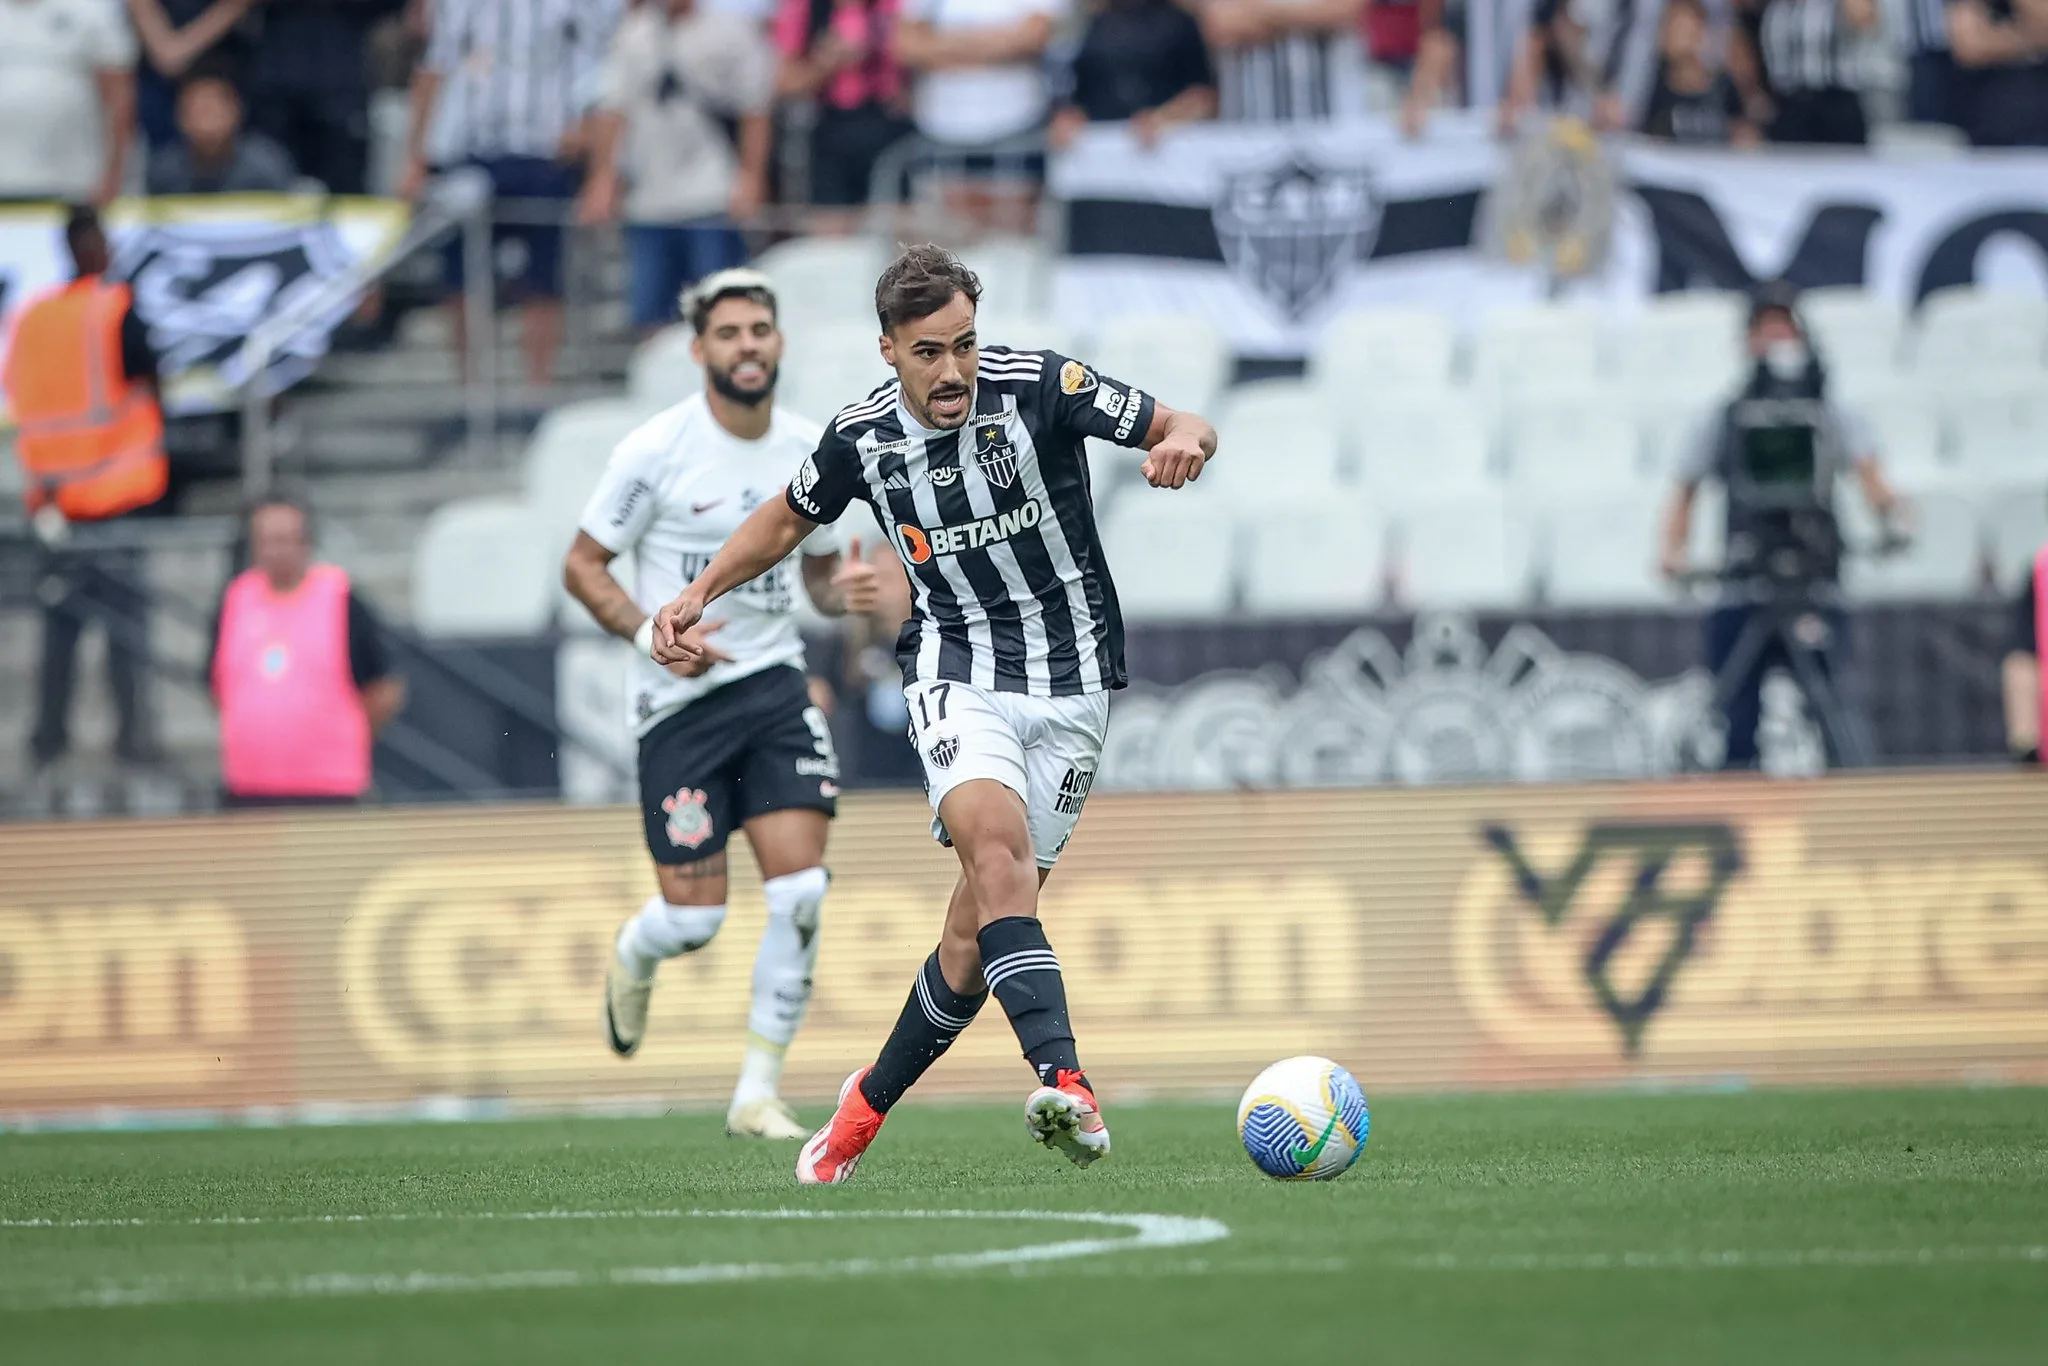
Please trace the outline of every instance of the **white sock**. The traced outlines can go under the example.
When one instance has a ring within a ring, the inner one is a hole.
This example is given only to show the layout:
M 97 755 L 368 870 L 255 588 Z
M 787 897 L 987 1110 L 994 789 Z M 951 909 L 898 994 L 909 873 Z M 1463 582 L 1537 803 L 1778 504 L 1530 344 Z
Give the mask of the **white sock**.
M 753 968 L 748 1050 L 734 1098 L 734 1107 L 776 1094 L 784 1055 L 806 1013 L 812 992 L 812 974 L 817 955 L 821 906 L 830 878 L 821 866 L 767 880 L 763 889 L 769 912 Z
M 615 945 L 617 956 L 638 981 L 651 980 L 658 962 L 704 947 L 715 936 L 727 915 L 726 906 L 673 906 L 658 895 L 649 899 L 637 914 L 622 926 Z

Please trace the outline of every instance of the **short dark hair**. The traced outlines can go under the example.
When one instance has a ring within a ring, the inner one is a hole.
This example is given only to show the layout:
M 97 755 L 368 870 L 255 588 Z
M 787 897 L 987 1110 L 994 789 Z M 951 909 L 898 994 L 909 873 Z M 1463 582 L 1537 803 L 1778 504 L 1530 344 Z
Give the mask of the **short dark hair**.
M 76 262 L 84 243 L 89 237 L 99 237 L 104 246 L 104 233 L 99 214 L 96 208 L 88 204 L 74 204 L 68 208 L 64 233 L 67 247 Z
M 708 326 L 711 314 L 719 303 L 729 299 L 742 299 L 763 306 L 773 318 L 778 316 L 778 304 L 769 279 L 758 271 L 745 268 L 736 268 L 718 272 L 706 277 L 685 292 L 682 302 L 683 313 L 695 333 L 701 337 Z
M 1774 279 L 1757 283 L 1750 291 L 1750 304 L 1747 326 L 1753 328 L 1769 313 L 1783 313 L 1803 332 L 1804 328 L 1799 309 L 1800 288 L 1787 279 Z
M 978 276 L 949 251 L 932 243 L 905 247 L 881 275 L 876 286 L 875 299 L 878 322 L 885 333 L 897 326 L 941 311 L 956 294 L 963 294 L 977 306 L 983 289 Z
M 269 508 L 286 508 L 299 512 L 308 541 L 312 540 L 314 516 L 309 503 L 303 494 L 297 490 L 286 486 L 276 486 L 258 493 L 247 500 L 244 507 L 243 524 L 245 533 L 252 531 L 254 518 L 260 512 Z
M 240 105 L 241 93 L 237 79 L 237 70 L 232 62 L 217 52 L 210 52 L 199 57 L 177 82 L 177 91 L 181 95 L 188 89 L 202 84 L 215 83 L 225 86 Z

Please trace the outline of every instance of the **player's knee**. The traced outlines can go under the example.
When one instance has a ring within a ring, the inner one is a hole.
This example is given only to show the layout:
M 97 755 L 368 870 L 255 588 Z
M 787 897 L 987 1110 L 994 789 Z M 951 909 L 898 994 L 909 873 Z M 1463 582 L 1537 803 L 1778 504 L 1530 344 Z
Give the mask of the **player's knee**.
M 812 931 L 818 927 L 822 906 L 830 881 L 830 874 L 822 865 L 768 879 L 764 884 L 764 896 L 770 916 L 789 920 L 801 931 Z
M 726 906 L 678 905 L 659 900 L 649 904 L 642 912 L 643 920 L 651 921 L 645 939 L 666 958 L 702 948 L 715 937 L 727 917 Z

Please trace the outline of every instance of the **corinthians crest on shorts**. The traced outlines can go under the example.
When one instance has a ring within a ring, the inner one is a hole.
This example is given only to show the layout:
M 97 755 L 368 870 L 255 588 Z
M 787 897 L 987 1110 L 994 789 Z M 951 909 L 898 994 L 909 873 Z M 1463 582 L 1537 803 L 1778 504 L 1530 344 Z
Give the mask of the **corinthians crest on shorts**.
M 675 846 L 696 849 L 713 835 L 714 824 L 707 808 L 707 795 L 703 790 L 684 787 L 662 801 L 661 807 L 666 816 L 664 828 L 668 838 Z
M 1018 469 L 1016 452 L 1008 437 L 1006 421 L 996 420 L 977 423 L 975 430 L 975 448 L 976 458 L 982 473 L 993 487 L 1007 489 L 1015 483 Z
M 1329 294 L 1346 267 L 1370 248 L 1377 235 L 1383 205 L 1365 170 L 1318 166 L 1298 156 L 1281 165 L 1229 175 L 1212 216 L 1224 258 L 1238 275 L 1282 309 L 1289 319 L 1299 321 Z

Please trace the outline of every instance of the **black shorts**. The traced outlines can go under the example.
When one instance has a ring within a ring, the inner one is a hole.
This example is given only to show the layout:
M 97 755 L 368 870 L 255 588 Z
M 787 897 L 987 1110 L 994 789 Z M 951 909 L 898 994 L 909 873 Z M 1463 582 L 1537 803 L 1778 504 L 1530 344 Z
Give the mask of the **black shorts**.
M 690 864 L 722 851 L 735 828 L 754 817 L 781 810 L 810 809 L 835 814 L 839 771 L 824 715 L 811 704 L 804 674 L 791 666 L 776 666 L 718 688 L 663 720 L 639 742 L 638 766 L 647 844 L 655 863 L 670 865 Z
M 909 121 L 873 104 L 850 110 L 822 109 L 813 130 L 811 153 L 811 204 L 820 207 L 859 207 L 869 203 L 873 167 L 884 150 L 914 131 Z M 901 198 L 902 189 L 892 191 Z

